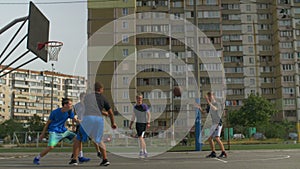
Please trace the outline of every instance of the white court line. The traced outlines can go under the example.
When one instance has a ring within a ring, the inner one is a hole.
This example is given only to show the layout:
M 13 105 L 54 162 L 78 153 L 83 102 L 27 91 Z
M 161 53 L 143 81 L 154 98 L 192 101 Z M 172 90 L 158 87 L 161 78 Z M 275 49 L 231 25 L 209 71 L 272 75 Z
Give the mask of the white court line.
M 249 161 L 261 161 L 276 160 L 281 160 L 290 158 L 290 156 L 288 155 L 282 155 L 282 157 L 277 157 L 265 158 L 255 159 L 241 160 L 233 160 L 229 162 L 234 162 Z
M 224 163 L 228 163 L 228 161 L 222 160 L 218 158 L 212 158 L 215 159 Z
M 290 157 L 289 155 L 285 155 L 287 156 L 277 157 L 265 158 L 255 159 L 241 160 L 232 160 L 228 161 L 222 160 L 218 158 L 212 158 L 214 159 L 224 163 L 232 162 L 236 162 L 251 161 L 261 161 L 276 160 L 281 160 L 290 158 Z
M 28 155 L 25 155 L 21 156 L 16 156 L 4 157 L 0 157 L 0 160 L 9 159 L 19 158 L 23 158 L 28 157 Z

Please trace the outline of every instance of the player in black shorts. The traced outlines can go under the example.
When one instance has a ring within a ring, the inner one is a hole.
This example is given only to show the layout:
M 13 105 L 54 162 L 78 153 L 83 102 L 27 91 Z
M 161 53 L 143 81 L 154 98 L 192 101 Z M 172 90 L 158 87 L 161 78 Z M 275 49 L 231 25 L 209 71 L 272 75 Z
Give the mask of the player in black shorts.
M 134 107 L 134 111 L 132 115 L 131 121 L 129 127 L 130 130 L 135 119 L 136 121 L 136 129 L 139 141 L 140 151 L 139 156 L 140 158 L 144 158 L 148 156 L 148 154 L 146 148 L 146 144 L 144 138 L 144 136 L 146 129 L 150 127 L 150 123 L 151 117 L 149 109 L 147 105 L 143 103 L 143 96 L 142 94 L 138 94 L 136 97 L 136 104 Z

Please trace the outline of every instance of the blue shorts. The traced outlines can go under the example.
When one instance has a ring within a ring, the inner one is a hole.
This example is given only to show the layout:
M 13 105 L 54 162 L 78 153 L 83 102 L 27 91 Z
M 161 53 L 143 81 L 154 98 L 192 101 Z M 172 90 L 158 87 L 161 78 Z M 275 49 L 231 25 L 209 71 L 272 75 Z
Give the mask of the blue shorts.
M 73 139 L 76 135 L 76 134 L 70 131 L 66 131 L 63 133 L 49 132 L 49 135 L 48 146 L 55 146 L 62 140 L 66 142 L 71 144 L 73 143 Z
M 89 138 L 91 138 L 94 142 L 99 143 L 101 142 L 104 129 L 104 121 L 103 117 L 99 116 L 85 116 L 81 122 L 80 125 L 79 131 L 77 134 L 77 140 L 84 142 L 88 141 Z

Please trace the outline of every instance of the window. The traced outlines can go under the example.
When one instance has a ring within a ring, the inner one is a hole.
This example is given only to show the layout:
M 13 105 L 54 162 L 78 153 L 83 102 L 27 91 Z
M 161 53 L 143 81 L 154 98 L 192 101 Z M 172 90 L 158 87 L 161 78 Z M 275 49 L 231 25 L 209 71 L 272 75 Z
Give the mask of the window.
M 250 74 L 253 75 L 254 75 L 254 68 L 250 68 Z
M 300 41 L 296 41 L 297 48 L 298 47 L 300 47 Z
M 129 120 L 124 120 L 123 123 L 123 127 L 124 127 L 128 128 L 129 126 Z
M 217 5 L 218 3 L 217 4 L 218 0 L 206 0 L 206 5 Z
M 271 36 L 266 34 L 267 35 L 258 35 L 258 39 L 261 40 L 271 40 Z
M 129 99 L 129 95 L 128 91 L 123 91 L 123 95 L 122 99 Z
M 262 88 L 261 92 L 262 90 L 262 94 L 274 94 L 275 92 L 274 93 L 275 89 L 273 88 Z
M 286 26 L 291 26 L 292 22 L 291 24 L 291 20 L 279 20 L 279 26 L 283 26 L 288 27 Z
M 122 8 L 122 14 L 123 16 L 128 15 L 129 11 L 128 13 L 128 8 Z
M 288 71 L 289 70 L 294 70 L 294 66 L 290 64 L 282 64 L 282 70 Z
M 259 3 L 257 5 L 258 10 L 259 9 L 268 9 L 269 8 L 269 4 Z
M 126 105 L 127 106 L 123 106 L 123 111 L 124 113 L 128 113 L 129 111 L 129 107 Z
M 194 5 L 194 0 L 189 0 L 188 3 L 190 5 Z M 199 3 L 200 5 L 199 0 L 196 0 L 196 4 L 199 5 Z
M 125 57 L 129 55 L 128 49 L 123 49 L 123 56 Z
M 122 21 L 122 28 L 124 29 L 128 29 L 128 21 Z
M 250 32 L 252 32 L 252 26 L 250 25 L 247 26 L 247 31 Z
M 286 82 L 294 82 L 294 76 L 283 76 L 283 81 Z
M 290 30 L 286 30 L 282 31 L 279 31 L 280 36 L 283 37 L 291 37 L 292 35 L 292 31 Z
M 278 3 L 281 4 L 289 4 L 290 2 L 289 1 L 291 0 L 278 0 Z
M 295 99 L 283 99 L 284 104 L 283 102 L 283 104 L 287 106 L 290 105 L 291 106 L 295 105 Z
M 220 18 L 220 11 L 204 11 L 203 14 L 203 18 Z
M 286 94 L 294 94 L 295 93 L 295 89 L 290 87 L 284 87 L 283 90 L 284 88 L 283 93 Z
M 280 53 L 280 58 L 283 59 L 293 59 L 294 58 L 293 53 Z
M 271 51 L 272 49 L 272 45 L 262 45 L 258 47 L 259 49 L 259 51 Z
M 205 24 L 201 23 L 203 24 L 198 24 L 199 29 L 203 31 L 206 30 L 212 30 L 210 31 L 216 30 L 220 30 L 220 24 L 218 23 L 211 23 Z M 239 26 L 237 25 L 236 25 L 237 27 Z
M 273 67 L 271 66 L 263 66 L 261 69 L 262 72 L 272 72 L 273 71 Z
M 247 15 L 247 21 L 251 21 L 252 19 L 251 15 Z
M 241 19 L 241 15 L 239 14 L 223 14 L 222 17 L 224 20 L 240 20 Z
M 236 25 L 222 25 L 222 30 L 241 30 L 241 25 L 240 25 L 234 24 Z M 201 24 L 199 27 L 201 30 L 201 26 L 200 28 Z M 206 30 L 211 30 L 209 28 Z
M 247 11 L 251 11 L 251 5 L 246 5 L 246 9 Z
M 263 20 L 269 19 L 269 15 L 267 14 L 259 14 L 258 17 L 258 19 Z
M 129 83 L 129 77 L 123 77 L 123 81 L 122 79 L 123 83 L 123 85 L 128 85 Z
M 122 35 L 122 43 L 128 43 L 129 42 L 129 38 L 128 35 Z
M 175 8 L 179 8 L 183 6 L 181 1 L 176 1 L 174 2 L 173 3 L 173 7 Z
M 268 24 L 260 24 L 258 28 L 260 30 L 267 30 L 271 29 L 271 26 Z
M 224 46 L 224 51 L 229 51 L 227 52 L 231 51 L 229 52 L 235 52 L 242 51 L 243 47 L 242 49 L 242 46 L 237 45 L 233 45 L 231 46 Z
M 248 36 L 248 42 L 253 42 L 253 37 L 252 36 Z
M 279 44 L 280 48 L 292 48 L 292 42 L 280 42 Z M 298 44 L 298 43 L 297 42 L 297 44 Z
M 249 58 L 249 63 L 253 64 L 254 62 L 254 58 L 252 57 Z

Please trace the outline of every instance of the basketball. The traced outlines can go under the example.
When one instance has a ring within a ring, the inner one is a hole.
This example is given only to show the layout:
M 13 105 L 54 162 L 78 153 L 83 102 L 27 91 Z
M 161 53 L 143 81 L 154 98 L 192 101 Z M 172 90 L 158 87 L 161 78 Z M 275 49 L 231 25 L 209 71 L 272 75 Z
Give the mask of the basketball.
M 173 93 L 175 97 L 181 97 L 181 88 L 179 86 L 175 86 L 173 90 Z

